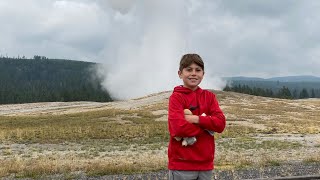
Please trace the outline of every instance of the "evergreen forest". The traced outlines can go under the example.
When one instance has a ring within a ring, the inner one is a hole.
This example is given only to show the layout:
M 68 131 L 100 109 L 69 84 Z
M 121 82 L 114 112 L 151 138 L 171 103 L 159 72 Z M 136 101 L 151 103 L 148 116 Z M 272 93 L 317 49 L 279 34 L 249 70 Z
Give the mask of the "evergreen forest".
M 233 80 L 229 82 L 223 90 L 226 91 L 230 91 L 242 93 L 259 96 L 288 99 L 297 99 L 316 98 L 320 98 L 320 81 L 310 81 L 306 80 L 300 81 L 280 82 L 282 81 L 272 81 L 250 80 Z
M 95 77 L 92 68 L 97 63 L 60 59 L 51 59 L 37 55 L 32 58 L 18 57 L 19 58 L 0 57 L 0 104 L 27 103 L 37 102 L 72 101 L 86 101 L 107 102 L 112 100 L 108 92 L 101 87 L 101 79 Z

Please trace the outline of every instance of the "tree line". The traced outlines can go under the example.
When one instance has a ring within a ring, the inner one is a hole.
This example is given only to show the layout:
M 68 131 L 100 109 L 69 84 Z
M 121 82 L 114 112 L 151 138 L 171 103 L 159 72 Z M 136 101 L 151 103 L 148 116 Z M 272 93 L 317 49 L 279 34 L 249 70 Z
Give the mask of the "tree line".
M 50 59 L 44 56 L 36 55 L 32 58 L 21 57 L 15 58 L 0 56 L 0 104 L 24 103 L 39 102 L 68 101 L 91 101 L 104 102 L 113 101 L 109 94 L 101 85 L 102 79 L 95 77 L 92 68 L 96 63 L 80 61 L 76 61 L 63 59 Z
M 311 89 L 303 88 L 300 90 L 296 88 L 290 90 L 287 86 L 282 86 L 281 88 L 276 91 L 272 88 L 270 88 L 250 87 L 249 85 L 243 84 L 238 84 L 232 86 L 226 85 L 226 87 L 222 90 L 225 91 L 231 91 L 236 92 L 253 95 L 259 96 L 276 98 L 289 99 L 295 99 L 316 98 L 320 98 L 320 89 L 316 89 L 312 88 Z

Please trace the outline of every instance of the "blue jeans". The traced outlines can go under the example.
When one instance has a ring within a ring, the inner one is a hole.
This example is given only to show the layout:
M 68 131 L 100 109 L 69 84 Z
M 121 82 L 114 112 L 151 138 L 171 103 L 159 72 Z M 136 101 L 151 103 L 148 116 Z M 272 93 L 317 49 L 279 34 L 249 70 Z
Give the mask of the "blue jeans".
M 169 170 L 169 180 L 211 180 L 213 175 L 213 171 L 212 170 L 206 171 L 187 171 L 173 170 Z

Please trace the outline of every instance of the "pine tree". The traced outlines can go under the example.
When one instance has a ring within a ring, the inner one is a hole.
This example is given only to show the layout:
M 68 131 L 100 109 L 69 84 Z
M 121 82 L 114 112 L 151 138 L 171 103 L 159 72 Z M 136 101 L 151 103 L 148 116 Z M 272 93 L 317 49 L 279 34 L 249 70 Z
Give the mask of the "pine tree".
M 300 93 L 299 98 L 304 99 L 309 98 L 309 95 L 306 89 L 304 87 Z
M 284 86 L 279 90 L 277 97 L 278 96 L 280 98 L 288 99 L 292 99 L 293 98 L 289 89 L 290 88 L 288 88 Z
M 314 98 L 317 97 L 315 95 L 315 91 L 312 87 L 311 92 L 311 96 L 309 97 Z

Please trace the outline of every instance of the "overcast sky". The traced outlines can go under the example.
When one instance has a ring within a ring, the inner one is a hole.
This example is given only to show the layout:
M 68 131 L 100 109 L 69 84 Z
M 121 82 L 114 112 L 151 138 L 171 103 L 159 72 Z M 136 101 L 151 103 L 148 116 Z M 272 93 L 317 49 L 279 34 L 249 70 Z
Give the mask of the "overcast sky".
M 99 72 L 105 79 L 104 84 L 114 97 L 123 98 L 131 98 L 165 90 L 170 90 L 181 81 L 177 77 L 178 64 L 181 56 L 185 53 L 199 53 L 205 61 L 205 78 L 202 86 L 209 88 L 220 89 L 224 83 L 218 78 L 226 76 L 251 76 L 267 78 L 276 76 L 297 75 L 311 75 L 320 76 L 320 1 L 316 0 L 303 1 L 299 0 L 132 0 L 0 0 L 0 55 L 13 57 L 22 56 L 31 57 L 38 55 L 54 58 L 61 58 L 97 62 L 105 64 L 99 68 Z

